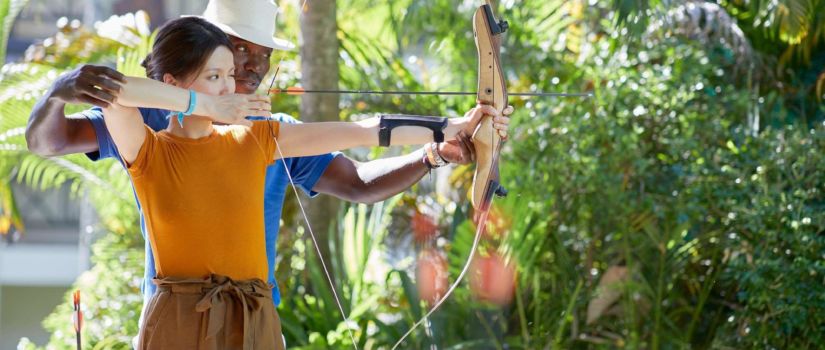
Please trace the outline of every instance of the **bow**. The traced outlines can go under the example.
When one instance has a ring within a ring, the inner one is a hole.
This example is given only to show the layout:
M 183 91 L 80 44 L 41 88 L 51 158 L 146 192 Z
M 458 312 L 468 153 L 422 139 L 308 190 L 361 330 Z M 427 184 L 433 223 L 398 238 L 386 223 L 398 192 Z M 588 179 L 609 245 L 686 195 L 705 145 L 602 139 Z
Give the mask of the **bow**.
M 494 195 L 505 196 L 506 192 L 499 183 L 498 161 L 503 139 L 493 127 L 493 116 L 484 116 L 471 137 L 476 151 L 476 165 L 471 192 L 473 207 L 476 211 L 476 231 L 469 255 L 459 275 L 443 295 L 424 316 L 415 323 L 395 344 L 392 349 L 396 349 L 415 329 L 426 321 L 446 300 L 458 286 L 468 271 L 478 246 L 482 234 L 485 230 L 489 211 Z M 473 17 L 473 28 L 478 57 L 478 70 L 477 103 L 493 106 L 500 115 L 507 106 L 507 92 L 500 61 L 501 34 L 508 30 L 508 21 L 498 21 L 495 17 L 489 0 L 484 0 L 483 4 L 478 7 Z

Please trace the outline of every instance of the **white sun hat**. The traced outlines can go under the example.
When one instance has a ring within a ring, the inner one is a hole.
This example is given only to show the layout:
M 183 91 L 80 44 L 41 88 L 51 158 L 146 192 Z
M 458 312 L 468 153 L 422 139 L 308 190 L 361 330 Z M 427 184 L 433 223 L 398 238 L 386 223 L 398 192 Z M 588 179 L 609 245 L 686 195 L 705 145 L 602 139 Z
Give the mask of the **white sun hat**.
M 276 29 L 276 17 L 279 11 L 278 7 L 270 0 L 246 0 L 242 1 L 220 0 L 210 0 L 204 12 L 201 17 L 218 27 L 226 33 L 258 45 L 280 50 L 292 50 L 296 46 L 289 41 L 274 36 Z

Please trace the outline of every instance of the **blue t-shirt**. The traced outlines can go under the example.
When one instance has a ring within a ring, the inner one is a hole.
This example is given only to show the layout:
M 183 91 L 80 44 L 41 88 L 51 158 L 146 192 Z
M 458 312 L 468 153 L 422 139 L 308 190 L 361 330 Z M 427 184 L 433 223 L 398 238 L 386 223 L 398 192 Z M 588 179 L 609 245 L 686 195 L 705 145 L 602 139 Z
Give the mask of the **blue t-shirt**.
M 274 274 L 276 255 L 276 244 L 279 230 L 282 207 L 286 189 L 289 182 L 283 163 L 288 167 L 295 183 L 306 193 L 312 197 L 318 194 L 311 190 L 331 162 L 339 153 L 331 153 L 317 156 L 280 159 L 267 168 L 264 199 L 265 235 L 266 252 L 269 269 L 269 282 L 273 284 L 272 297 L 276 306 L 280 304 L 280 294 Z M 86 154 L 93 161 L 108 158 L 114 158 L 120 160 L 119 154 L 104 122 L 102 111 L 99 107 L 81 112 L 93 124 L 96 134 L 99 151 Z M 140 226 L 145 242 L 145 267 L 144 280 L 141 288 L 144 298 L 144 306 L 155 292 L 157 287 L 151 281 L 156 275 L 154 259 L 146 229 L 144 218 L 138 201 L 138 207 L 140 214 Z M 144 108 L 139 108 L 145 124 L 156 131 L 167 129 L 169 112 L 164 110 Z M 301 123 L 290 116 L 282 113 L 272 114 L 272 119 L 286 123 Z M 248 119 L 264 119 L 252 117 Z

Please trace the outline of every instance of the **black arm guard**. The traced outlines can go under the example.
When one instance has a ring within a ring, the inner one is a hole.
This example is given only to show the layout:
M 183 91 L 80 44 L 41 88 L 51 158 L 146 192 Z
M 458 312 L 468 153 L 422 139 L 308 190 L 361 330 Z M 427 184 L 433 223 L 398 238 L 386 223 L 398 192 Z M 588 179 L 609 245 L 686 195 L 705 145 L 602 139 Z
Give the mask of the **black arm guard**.
M 447 125 L 447 117 L 441 117 L 414 115 L 392 114 L 379 114 L 380 121 L 379 126 L 379 145 L 383 147 L 388 147 L 390 143 L 392 129 L 399 126 L 417 126 L 427 128 L 433 130 L 433 137 L 435 142 L 444 142 L 444 137 L 443 130 Z

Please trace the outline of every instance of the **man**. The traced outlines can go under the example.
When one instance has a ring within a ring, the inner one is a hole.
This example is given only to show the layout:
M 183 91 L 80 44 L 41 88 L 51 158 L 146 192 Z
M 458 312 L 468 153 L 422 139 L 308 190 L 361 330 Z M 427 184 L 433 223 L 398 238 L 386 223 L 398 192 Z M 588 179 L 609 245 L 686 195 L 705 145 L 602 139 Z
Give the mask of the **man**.
M 116 99 L 123 77 L 120 73 L 106 67 L 86 65 L 61 76 L 47 93 L 37 103 L 31 114 L 26 132 L 26 140 L 31 151 L 43 156 L 54 156 L 84 152 L 91 160 L 119 157 L 105 125 L 100 107 L 67 116 L 63 113 L 66 103 L 86 103 L 105 108 Z M 312 157 L 283 159 L 295 183 L 311 196 L 326 193 L 348 201 L 370 203 L 386 199 L 404 190 L 421 179 L 436 164 L 430 164 L 423 149 L 406 155 L 363 163 L 357 162 L 341 154 L 328 154 Z M 242 6 L 236 2 L 224 0 L 211 0 L 208 5 L 203 17 L 226 32 L 234 46 L 236 93 L 253 94 L 270 68 L 270 57 L 274 49 L 290 49 L 292 44 L 273 36 L 277 7 L 268 0 L 245 1 Z M 268 168 L 266 176 L 265 201 L 266 250 L 270 270 L 269 280 L 275 287 L 272 292 L 275 305 L 280 304 L 280 295 L 274 275 L 276 238 L 278 234 L 281 211 L 288 180 L 284 166 L 280 160 Z M 474 150 L 469 139 L 465 135 L 460 139 L 438 144 L 437 151 L 448 163 L 466 164 L 474 159 Z M 157 289 L 151 282 L 156 273 L 153 254 L 148 239 L 145 244 L 146 257 L 143 289 L 144 303 Z M 155 130 L 166 129 L 169 111 L 153 109 L 140 109 L 145 123 Z M 272 116 L 281 122 L 296 123 L 291 117 L 279 113 Z M 141 213 L 141 230 L 147 238 L 144 222 Z

